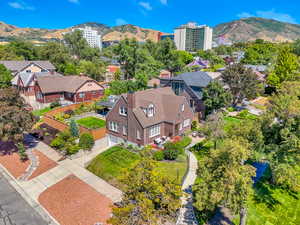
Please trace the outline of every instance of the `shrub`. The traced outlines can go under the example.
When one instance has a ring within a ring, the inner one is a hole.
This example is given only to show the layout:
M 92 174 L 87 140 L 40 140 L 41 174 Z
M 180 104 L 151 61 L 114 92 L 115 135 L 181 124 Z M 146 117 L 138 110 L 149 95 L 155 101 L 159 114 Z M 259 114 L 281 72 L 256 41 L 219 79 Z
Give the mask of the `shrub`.
M 193 131 L 197 130 L 197 124 L 198 126 L 197 121 L 192 121 L 191 128 L 192 132 Z
M 52 109 L 60 106 L 62 105 L 58 102 L 54 102 L 50 104 L 50 108 Z
M 157 161 L 161 161 L 164 160 L 164 152 L 162 151 L 156 151 L 153 155 L 153 159 Z
M 70 128 L 70 132 L 73 137 L 78 137 L 79 135 L 79 131 L 77 123 L 76 124 L 75 120 L 71 120 L 69 130 Z
M 190 137 L 186 136 L 182 138 L 182 140 L 176 143 L 177 146 L 175 147 L 179 150 L 184 150 L 184 148 L 185 148 L 189 145 L 191 144 L 192 140 Z
M 57 113 L 59 114 L 54 115 L 55 120 L 57 120 L 63 122 L 64 120 L 63 114 L 61 113 Z
M 64 143 L 65 141 L 59 137 L 55 137 L 57 138 L 53 139 L 50 145 L 52 147 L 59 149 L 63 147 L 64 145 Z
M 176 160 L 179 154 L 179 152 L 175 149 L 166 149 L 163 151 L 164 157 L 164 159 L 169 160 Z
M 79 143 L 79 147 L 85 150 L 91 150 L 94 144 L 95 143 L 93 138 L 91 134 L 87 133 L 83 133 L 80 137 Z
M 24 162 L 24 161 L 28 160 L 28 156 L 26 152 L 26 150 L 23 144 L 19 144 L 18 147 L 18 153 L 20 157 L 20 160 Z
M 227 110 L 227 111 L 232 112 L 236 111 L 234 110 L 236 109 L 232 107 L 228 107 Z
M 63 116 L 64 119 L 68 119 L 72 116 L 71 115 L 64 113 Z

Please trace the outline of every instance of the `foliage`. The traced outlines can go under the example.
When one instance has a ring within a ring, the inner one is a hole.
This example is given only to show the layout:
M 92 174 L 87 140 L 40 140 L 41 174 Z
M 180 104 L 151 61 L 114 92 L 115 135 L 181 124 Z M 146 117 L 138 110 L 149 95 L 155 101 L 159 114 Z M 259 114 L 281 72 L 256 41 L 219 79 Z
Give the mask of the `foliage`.
M 153 159 L 157 161 L 161 161 L 164 160 L 164 151 L 156 151 L 153 155 Z
M 197 121 L 192 121 L 191 128 L 192 131 L 196 131 L 198 126 L 198 125 Z
M 267 79 L 267 83 L 271 86 L 276 88 L 280 87 L 280 84 L 285 81 L 291 81 L 299 79 L 300 75 L 300 70 L 299 72 L 300 66 L 299 61 L 296 55 L 293 54 L 289 48 L 286 47 L 281 49 L 277 57 L 277 59 L 273 70 L 270 74 Z
M 69 131 L 64 131 L 66 132 L 60 132 L 55 139 L 53 139 L 50 145 L 50 146 L 55 148 L 61 151 L 65 154 L 67 155 L 71 155 L 76 153 L 79 151 L 80 147 L 76 144 L 75 139 L 76 141 L 76 137 L 73 137 Z
M 8 46 L 10 45 L 1 45 L 0 48 L 0 60 L 22 60 L 25 58 L 22 56 L 20 56 L 15 53 L 11 47 Z
M 195 207 L 201 211 L 213 211 L 218 205 L 222 205 L 230 209 L 236 215 L 239 211 L 242 215 L 241 220 L 245 219 L 246 203 L 250 195 L 253 182 L 251 177 L 255 175 L 255 169 L 251 166 L 243 163 L 250 157 L 248 145 L 239 139 L 234 140 L 226 139 L 221 148 L 215 150 L 210 152 L 204 164 L 199 164 L 200 167 L 198 171 L 199 183 L 195 185 L 193 189 L 195 193 Z
M 80 125 L 90 129 L 96 129 L 105 127 L 106 124 L 104 120 L 94 117 L 87 117 L 77 120 L 77 123 Z
M 205 111 L 206 115 L 207 115 L 216 111 L 224 107 L 227 107 L 230 103 L 232 98 L 230 93 L 224 89 L 222 85 L 217 81 L 212 81 L 214 82 L 210 82 L 208 86 L 204 89 L 203 94 L 203 99 L 205 106 Z
M 70 122 L 69 131 L 70 129 L 70 134 L 74 137 L 79 137 L 79 129 L 77 124 L 73 118 Z M 63 115 L 67 115 L 69 114 L 65 114 Z
M 36 110 L 32 112 L 34 116 L 39 116 L 39 117 L 44 115 L 46 113 L 52 110 L 51 109 L 50 107 L 46 107 L 46 108 L 40 110 Z
M 100 81 L 104 79 L 103 74 L 105 73 L 105 69 L 106 69 L 105 65 L 102 61 L 98 60 L 89 61 L 85 60 L 80 60 L 77 68 L 76 72 L 80 74 L 85 74 L 97 81 Z
M 52 102 L 50 105 L 51 110 L 52 109 L 58 107 L 59 107 L 62 105 L 58 102 Z
M 0 64 L 0 89 L 7 88 L 9 88 L 11 85 L 11 81 L 13 77 L 12 76 L 10 71 L 6 69 L 6 67 L 4 65 Z
M 34 116 L 28 111 L 24 110 L 25 106 L 24 100 L 20 97 L 18 91 L 9 87 L 8 89 L 0 89 L 0 100 L 1 104 L 0 105 L 0 140 L 5 141 L 11 140 L 13 141 L 20 142 L 23 140 L 23 136 L 24 132 L 30 131 L 35 122 Z
M 176 160 L 179 155 L 179 154 L 183 154 L 183 149 L 181 145 L 177 143 L 168 142 L 164 144 L 164 149 L 163 151 L 164 155 L 164 159 L 167 160 Z
M 246 97 L 249 101 L 250 100 L 258 96 L 262 91 L 263 87 L 261 83 L 258 79 L 256 74 L 250 69 L 245 68 L 242 64 L 235 64 L 230 66 L 222 73 L 221 78 L 225 84 L 227 84 L 230 89 L 230 91 L 232 95 L 232 101 L 234 105 L 241 103 Z
M 21 161 L 23 162 L 27 160 L 28 160 L 28 156 L 26 152 L 26 150 L 23 144 L 21 143 L 19 143 L 18 146 L 18 153 Z
M 218 65 L 218 64 L 221 65 L 225 65 L 225 61 L 213 51 L 211 50 L 203 51 L 205 50 L 199 50 L 196 55 L 205 60 L 208 60 L 209 61 L 211 66 Z
M 32 43 L 19 39 L 20 40 L 15 40 L 9 43 L 8 48 L 17 56 L 26 60 L 34 60 L 38 59 L 38 55 L 37 50 L 33 45 Z
M 113 208 L 113 216 L 108 222 L 113 225 L 125 224 L 146 225 L 155 225 L 163 223 L 166 221 L 173 221 L 176 215 L 177 210 L 180 206 L 181 191 L 180 186 L 171 181 L 167 178 L 155 172 L 156 164 L 153 160 L 145 158 L 130 170 L 125 173 L 122 180 L 126 185 L 126 187 L 120 207 Z
M 300 56 L 300 39 L 299 39 L 295 41 L 292 46 L 293 53 L 297 55 L 298 56 Z
M 84 133 L 80 136 L 79 143 L 79 147 L 85 150 L 91 150 L 94 145 L 95 144 L 94 139 L 92 135 L 88 133 Z

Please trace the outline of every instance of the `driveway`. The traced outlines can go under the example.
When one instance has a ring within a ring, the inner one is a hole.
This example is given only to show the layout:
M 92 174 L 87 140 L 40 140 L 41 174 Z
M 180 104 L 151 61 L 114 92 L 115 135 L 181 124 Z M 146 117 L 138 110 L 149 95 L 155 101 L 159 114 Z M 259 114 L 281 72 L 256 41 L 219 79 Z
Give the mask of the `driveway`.
M 0 225 L 48 225 L 35 210 L 29 205 L 25 201 L 19 194 L 7 181 L 0 173 Z

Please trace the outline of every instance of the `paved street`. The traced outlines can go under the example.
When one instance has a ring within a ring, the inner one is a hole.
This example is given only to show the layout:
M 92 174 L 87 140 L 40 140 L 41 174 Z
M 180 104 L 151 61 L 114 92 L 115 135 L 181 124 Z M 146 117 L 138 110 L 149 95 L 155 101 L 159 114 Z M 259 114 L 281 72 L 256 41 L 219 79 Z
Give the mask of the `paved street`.
M 7 181 L 0 173 L 0 225 L 45 225 L 47 224 L 35 210 L 29 205 L 25 201 Z

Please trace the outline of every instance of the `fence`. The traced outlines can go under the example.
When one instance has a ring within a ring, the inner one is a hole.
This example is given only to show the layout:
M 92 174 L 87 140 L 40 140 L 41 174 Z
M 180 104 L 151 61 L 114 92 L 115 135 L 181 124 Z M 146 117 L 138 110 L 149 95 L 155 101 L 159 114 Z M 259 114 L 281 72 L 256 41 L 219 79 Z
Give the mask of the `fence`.
M 66 124 L 62 122 L 55 119 L 54 116 L 59 113 L 62 113 L 69 110 L 75 110 L 75 109 L 80 107 L 83 104 L 87 105 L 93 103 L 91 102 L 86 102 L 88 103 L 74 104 L 70 105 L 54 109 L 46 113 L 43 118 L 44 123 L 45 123 L 54 128 L 60 131 L 64 131 L 70 128 L 69 127 L 67 124 Z M 90 129 L 84 127 L 80 125 L 79 126 L 79 130 L 81 134 L 84 133 L 89 133 L 93 136 L 94 140 L 98 140 L 106 136 L 106 128 Z

